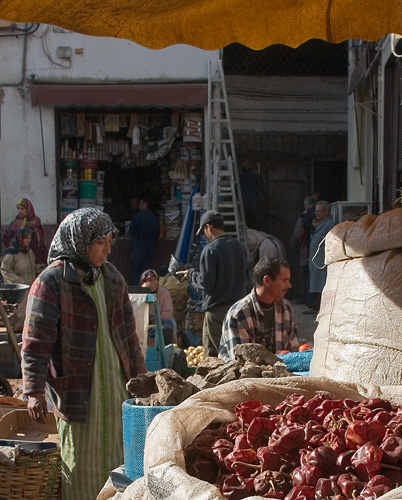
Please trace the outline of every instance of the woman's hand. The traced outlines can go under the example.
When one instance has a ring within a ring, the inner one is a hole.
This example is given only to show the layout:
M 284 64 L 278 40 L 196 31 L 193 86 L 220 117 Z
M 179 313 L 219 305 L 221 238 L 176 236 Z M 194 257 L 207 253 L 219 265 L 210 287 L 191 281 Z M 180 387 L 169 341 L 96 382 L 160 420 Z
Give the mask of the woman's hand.
M 47 416 L 48 411 L 47 410 L 47 404 L 45 398 L 44 393 L 33 393 L 28 396 L 28 413 L 30 417 L 34 420 L 36 420 L 41 423 L 45 423 L 45 419 Z

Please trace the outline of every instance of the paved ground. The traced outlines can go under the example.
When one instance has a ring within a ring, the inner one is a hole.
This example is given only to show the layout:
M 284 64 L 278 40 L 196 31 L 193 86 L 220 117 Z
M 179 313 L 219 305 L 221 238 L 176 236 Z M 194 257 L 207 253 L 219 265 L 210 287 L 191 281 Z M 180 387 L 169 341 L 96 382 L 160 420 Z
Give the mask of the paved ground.
M 304 311 L 307 311 L 307 308 L 303 305 L 296 304 L 294 301 L 291 301 L 296 313 L 297 320 L 298 324 L 298 330 L 299 342 L 300 344 L 307 343 L 313 346 L 314 342 L 314 338 L 313 338 L 315 330 L 318 325 L 315 314 L 303 314 Z

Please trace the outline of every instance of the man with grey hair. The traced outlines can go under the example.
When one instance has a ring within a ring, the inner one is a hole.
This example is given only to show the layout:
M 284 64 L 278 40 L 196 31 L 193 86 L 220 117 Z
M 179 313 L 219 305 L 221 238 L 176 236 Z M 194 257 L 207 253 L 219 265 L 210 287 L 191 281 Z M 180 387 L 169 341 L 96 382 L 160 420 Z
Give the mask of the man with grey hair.
M 312 308 L 313 304 L 309 295 L 309 263 L 308 263 L 310 239 L 313 227 L 312 222 L 315 217 L 315 202 L 313 196 L 307 196 L 304 200 L 304 211 L 297 220 L 294 229 L 291 239 L 291 248 L 299 266 L 299 271 L 298 275 L 302 294 L 302 302 L 308 306 Z
M 311 236 L 309 252 L 309 292 L 315 295 L 315 312 L 318 312 L 320 305 L 322 291 L 325 285 L 327 273 L 324 262 L 325 256 L 325 244 L 324 239 L 327 234 L 335 225 L 330 216 L 330 204 L 326 201 L 318 201 L 315 207 L 315 211 L 316 217 L 313 223 L 314 228 Z

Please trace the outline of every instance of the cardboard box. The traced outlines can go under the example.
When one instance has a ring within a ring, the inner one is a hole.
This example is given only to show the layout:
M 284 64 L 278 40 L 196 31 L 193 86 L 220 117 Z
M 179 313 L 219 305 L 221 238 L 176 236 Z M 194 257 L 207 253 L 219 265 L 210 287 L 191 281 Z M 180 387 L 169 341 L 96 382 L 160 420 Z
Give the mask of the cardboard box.
M 8 405 L 0 405 L 0 421 L 5 414 L 10 413 L 10 412 L 15 410 L 16 409 L 12 406 Z
M 49 413 L 44 424 L 39 423 L 33 420 L 29 417 L 27 409 L 15 409 L 5 414 L 0 420 L 0 440 L 5 440 L 17 442 L 49 442 L 58 443 L 58 437 L 56 421 L 53 413 Z

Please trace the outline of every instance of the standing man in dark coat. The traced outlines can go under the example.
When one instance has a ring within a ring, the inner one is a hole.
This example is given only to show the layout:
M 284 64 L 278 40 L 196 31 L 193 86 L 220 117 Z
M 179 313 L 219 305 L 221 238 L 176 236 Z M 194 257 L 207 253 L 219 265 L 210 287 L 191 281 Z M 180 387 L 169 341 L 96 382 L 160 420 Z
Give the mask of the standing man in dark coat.
M 204 355 L 217 357 L 222 330 L 223 320 L 230 306 L 245 295 L 246 269 L 246 252 L 240 241 L 232 236 L 225 234 L 223 217 L 218 211 L 210 210 L 201 215 L 200 226 L 197 234 L 203 232 L 209 243 L 203 250 L 201 254 L 199 270 L 192 268 L 181 273 L 188 278 L 193 285 L 202 291 L 203 295 L 202 309 L 205 313 L 203 328 L 203 339 Z
M 145 270 L 153 267 L 153 260 L 156 241 L 159 237 L 160 233 L 160 225 L 158 216 L 153 213 L 148 207 L 149 200 L 145 198 L 141 198 L 139 205 L 139 212 L 133 218 L 129 230 L 129 234 L 133 239 L 130 264 L 131 280 L 131 285 L 139 285 L 141 273 Z

